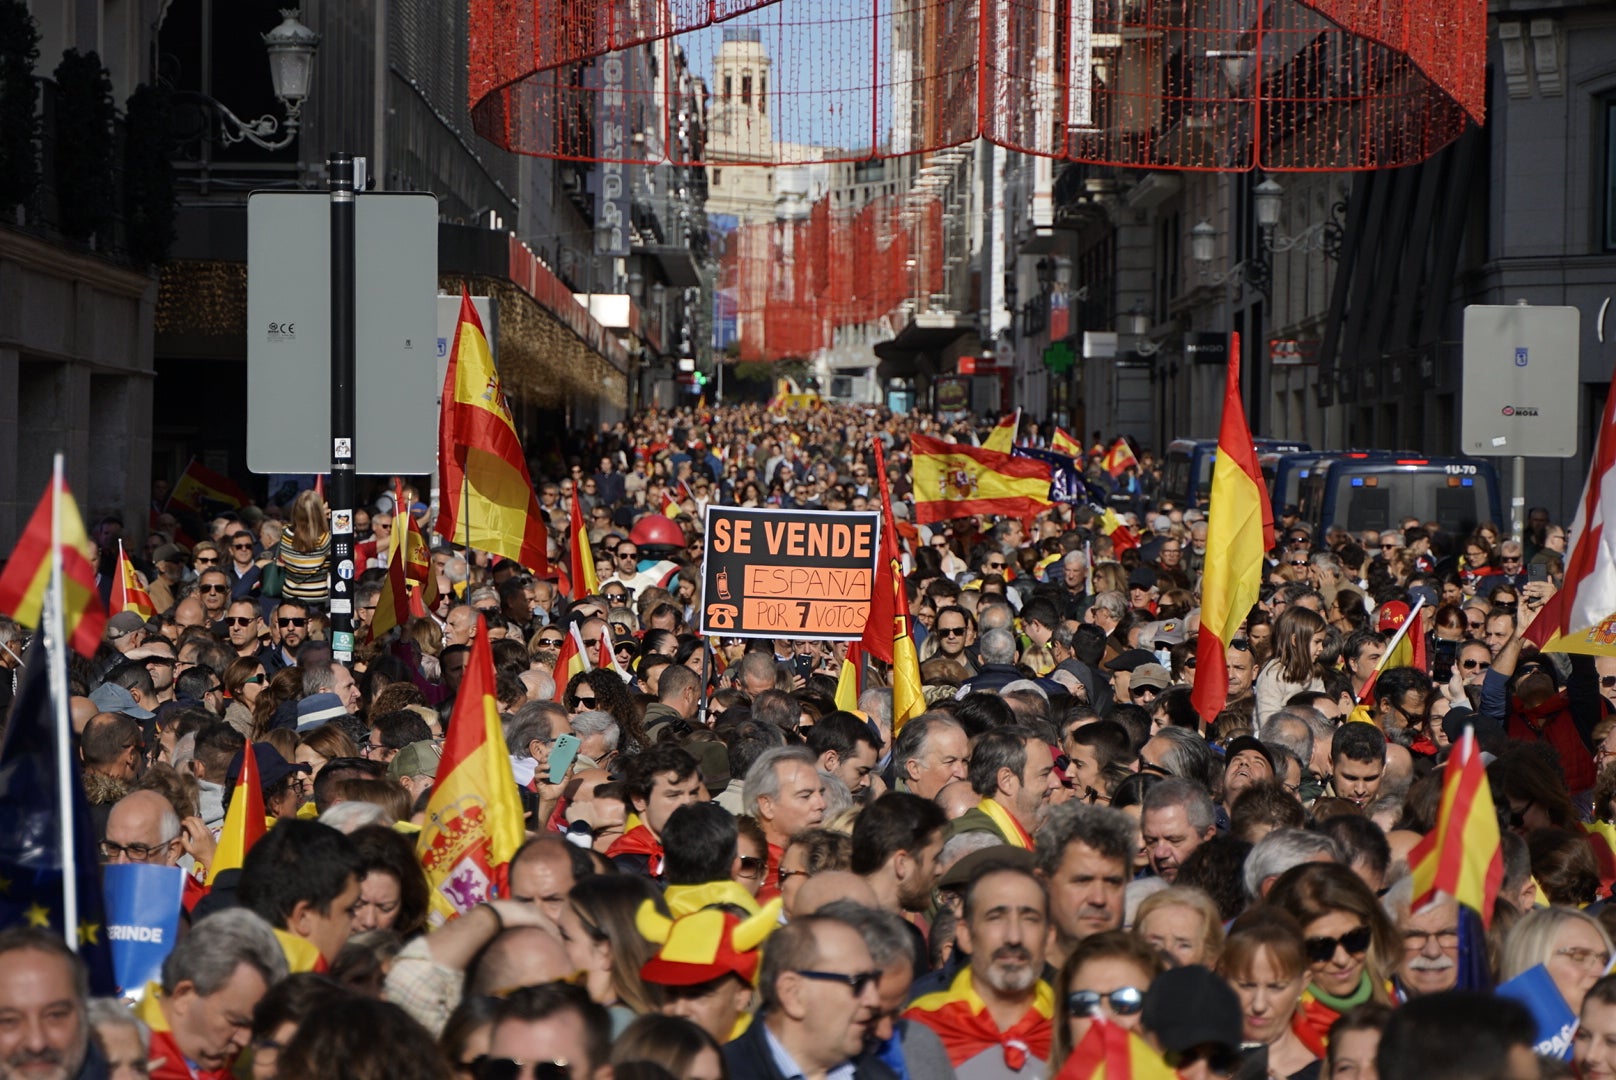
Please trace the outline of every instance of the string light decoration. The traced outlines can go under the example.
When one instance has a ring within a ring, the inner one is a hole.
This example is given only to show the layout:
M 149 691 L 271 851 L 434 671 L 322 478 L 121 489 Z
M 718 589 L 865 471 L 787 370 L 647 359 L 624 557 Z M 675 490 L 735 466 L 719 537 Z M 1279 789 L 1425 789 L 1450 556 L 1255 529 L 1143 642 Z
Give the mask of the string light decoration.
M 1116 167 L 1271 171 L 1378 169 L 1418 163 L 1483 118 L 1486 8 L 1483 0 L 470 0 L 470 107 L 478 134 L 508 151 L 576 161 L 650 162 L 736 167 L 862 160 L 936 151 L 981 138 L 1027 154 Z M 725 51 L 753 62 L 736 65 L 727 82 L 716 69 Z M 705 126 L 690 124 L 692 97 L 708 113 Z

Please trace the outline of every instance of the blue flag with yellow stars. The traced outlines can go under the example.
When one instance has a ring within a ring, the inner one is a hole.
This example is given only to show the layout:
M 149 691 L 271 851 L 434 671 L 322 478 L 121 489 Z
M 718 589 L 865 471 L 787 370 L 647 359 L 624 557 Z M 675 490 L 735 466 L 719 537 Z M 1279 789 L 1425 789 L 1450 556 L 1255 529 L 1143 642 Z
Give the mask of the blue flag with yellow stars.
M 77 887 L 77 924 L 74 930 L 79 954 L 88 968 L 92 995 L 116 994 L 107 934 L 95 828 L 82 784 L 77 754 L 70 763 L 70 789 L 64 801 L 58 785 L 56 713 L 50 689 L 49 664 L 65 662 L 37 642 L 28 652 L 23 675 L 0 750 L 0 926 L 33 925 L 64 933 L 63 859 L 61 817 L 65 809 L 72 814 Z

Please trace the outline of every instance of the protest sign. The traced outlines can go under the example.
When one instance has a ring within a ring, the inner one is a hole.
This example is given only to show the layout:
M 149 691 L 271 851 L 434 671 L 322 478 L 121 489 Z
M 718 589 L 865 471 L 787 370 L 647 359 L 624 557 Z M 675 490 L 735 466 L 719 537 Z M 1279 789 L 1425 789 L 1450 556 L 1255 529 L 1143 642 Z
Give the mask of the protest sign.
M 861 637 L 869 611 L 879 539 L 880 517 L 877 512 L 833 512 L 739 508 L 709 504 L 706 509 L 701 632 L 708 635 L 796 639 L 848 639 Z
M 139 997 L 148 983 L 158 980 L 162 964 L 175 944 L 184 889 L 184 871 L 177 867 L 135 863 L 105 865 L 103 872 L 103 886 L 114 976 L 124 998 Z
M 1530 1012 L 1537 1027 L 1537 1039 L 1533 1049 L 1534 1054 L 1563 1061 L 1571 1061 L 1573 1039 L 1577 1025 L 1577 1018 L 1559 991 L 1544 965 L 1540 964 L 1497 986 L 1498 996 L 1516 1000 Z

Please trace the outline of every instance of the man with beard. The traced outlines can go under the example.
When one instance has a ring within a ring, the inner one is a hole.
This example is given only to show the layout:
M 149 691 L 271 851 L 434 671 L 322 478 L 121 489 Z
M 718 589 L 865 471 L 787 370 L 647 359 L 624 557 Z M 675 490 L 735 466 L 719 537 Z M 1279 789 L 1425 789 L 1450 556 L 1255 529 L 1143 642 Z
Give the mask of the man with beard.
M 917 998 L 904 1016 L 932 1028 L 942 1038 L 959 1080 L 994 1080 L 1044 1076 L 1051 1043 L 1054 993 L 1042 979 L 1048 935 L 1048 903 L 1040 879 L 1028 868 L 1008 862 L 987 861 L 965 893 L 963 915 L 957 931 L 958 943 L 972 958 L 946 989 Z
M 1055 770 L 1051 748 L 1031 731 L 1012 725 L 989 730 L 977 740 L 967 772 L 971 787 L 980 800 L 976 806 L 949 824 L 949 836 L 981 830 L 995 833 L 1006 844 L 1029 850 L 1034 847 L 1031 834 L 1037 827 L 1052 792 L 1061 787 L 1061 777 Z
M 59 934 L 33 927 L 13 927 L 0 934 L 0 1017 L 7 1018 L 0 1025 L 0 1077 L 4 1080 L 69 1080 L 106 1075 L 106 1063 L 92 1043 L 87 1015 L 87 979 L 82 963 L 64 944 Z
M 889 792 L 864 809 L 855 823 L 852 835 L 851 869 L 870 885 L 882 909 L 897 914 L 926 911 L 931 907 L 933 889 L 939 874 L 939 861 L 947 819 L 935 802 L 904 792 Z

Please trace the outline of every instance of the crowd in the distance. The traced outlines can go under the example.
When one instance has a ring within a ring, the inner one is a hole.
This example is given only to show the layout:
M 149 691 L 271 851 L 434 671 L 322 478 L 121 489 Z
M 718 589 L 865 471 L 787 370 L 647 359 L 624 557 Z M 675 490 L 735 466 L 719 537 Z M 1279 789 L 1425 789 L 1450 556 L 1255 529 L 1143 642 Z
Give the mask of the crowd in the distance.
M 1091 506 L 1057 506 L 1028 521 L 973 518 L 913 526 L 907 442 L 915 431 L 975 440 L 971 426 L 839 406 L 782 414 L 747 406 L 644 414 L 534 459 L 550 535 L 548 575 L 435 541 L 429 610 L 334 663 L 328 641 L 326 509 L 315 492 L 204 518 L 169 512 L 160 486 L 150 533 L 104 518 L 92 530 L 103 557 L 125 533 L 160 613 L 114 615 L 99 656 L 72 662 L 73 722 L 103 859 L 186 869 L 184 932 L 136 1007 L 88 997 L 77 958 L 46 929 L 0 929 L 0 1078 L 483 1080 L 924 1080 L 1056 1077 L 1097 1020 L 1138 1032 L 1180 1077 L 1421 1078 L 1616 1077 L 1616 983 L 1611 966 L 1616 872 L 1616 659 L 1539 654 L 1522 636 L 1562 578 L 1566 532 L 1534 509 L 1523 543 L 1502 538 L 1498 525 L 1408 521 L 1386 532 L 1316 534 L 1292 514 L 1280 521 L 1260 601 L 1227 651 L 1228 703 L 1206 719 L 1191 706 L 1207 520 L 1164 496 L 1151 454 L 1118 479 L 1086 461 L 1097 499 L 1114 490 L 1138 545 L 1105 534 Z M 874 664 L 852 710 L 835 704 L 845 643 L 696 637 L 705 504 L 837 510 L 880 506 L 872 440 L 884 445 L 928 710 L 894 730 L 892 695 Z M 490 638 L 499 712 L 529 831 L 494 900 L 436 926 L 416 843 L 475 634 Z M 1503 883 L 1486 929 L 1449 896 L 1415 907 L 1409 853 L 1436 822 L 1447 755 L 1464 729 L 1475 730 L 1503 831 Z M 245 753 L 253 754 L 272 826 L 237 869 L 204 885 Z M 380 490 L 360 514 L 356 620 L 373 619 L 398 512 L 432 523 L 411 489 L 400 508 Z M 1496 985 L 1538 969 L 1578 1026 L 1566 1062 L 1537 1058 L 1538 1021 Z M 599 593 L 580 596 L 567 575 L 575 499 L 599 574 Z M 1377 669 L 1397 630 L 1418 609 L 1427 666 Z M 592 658 L 606 640 L 619 663 L 556 680 L 558 653 L 574 626 Z M 14 669 L 27 635 L 0 618 L 0 664 Z

